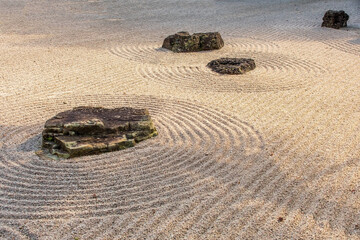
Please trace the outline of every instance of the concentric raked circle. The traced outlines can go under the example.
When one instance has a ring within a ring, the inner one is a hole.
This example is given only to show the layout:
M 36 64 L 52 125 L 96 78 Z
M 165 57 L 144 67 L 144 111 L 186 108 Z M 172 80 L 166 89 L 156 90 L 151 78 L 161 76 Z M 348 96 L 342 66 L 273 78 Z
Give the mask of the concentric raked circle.
M 288 28 L 276 25 L 276 27 L 269 27 L 267 31 L 259 34 L 265 35 L 262 37 L 266 39 L 268 38 L 278 42 L 286 41 L 287 43 L 291 40 L 295 40 L 303 42 L 320 42 L 330 47 L 330 49 L 335 49 L 340 51 L 358 56 L 360 56 L 360 24 L 356 27 L 350 27 L 346 28 L 336 29 L 321 27 L 321 22 L 317 25 L 311 26 L 297 25 L 292 25 Z M 318 49 L 315 51 L 319 51 L 320 54 L 322 49 Z M 328 49 L 322 51 L 330 50 Z
M 332 48 L 340 51 L 358 56 L 360 55 L 360 20 L 353 18 L 357 15 L 353 13 L 351 19 L 347 28 L 336 29 L 321 27 L 322 17 L 319 17 L 311 19 L 305 19 L 301 16 L 298 16 L 287 21 L 283 21 L 273 22 L 267 25 L 263 25 L 258 28 L 250 28 L 245 31 L 247 36 L 256 36 L 255 39 L 259 38 L 265 43 L 277 42 L 276 43 L 286 42 L 286 44 L 292 43 L 296 48 L 297 41 L 306 42 L 321 42 Z M 240 38 L 244 36 L 244 30 L 236 27 L 226 31 L 226 35 L 236 38 Z M 318 49 L 315 51 L 319 51 L 322 49 Z
M 206 66 L 207 62 L 204 61 L 203 65 L 191 66 L 171 66 L 153 65 L 151 64 L 138 66 L 136 69 L 145 80 L 152 83 L 155 82 L 163 86 L 173 87 L 185 90 L 192 90 L 196 89 L 202 91 L 231 92 L 255 92 L 280 91 L 304 87 L 313 84 L 314 79 L 327 73 L 327 70 L 314 62 L 278 54 L 253 52 L 245 52 L 237 54 L 227 54 L 222 57 L 251 58 L 255 60 L 256 68 L 250 72 L 242 75 L 223 75 L 213 72 Z
M 331 47 L 340 51 L 358 56 L 360 56 L 360 34 L 356 37 L 348 37 L 344 39 L 329 39 L 326 41 L 321 41 L 325 44 Z
M 221 111 L 186 101 L 165 100 L 152 97 L 140 97 L 101 95 L 95 95 L 64 99 L 53 99 L 50 104 L 46 99 L 29 104 L 26 112 L 38 120 L 36 124 L 26 124 L 26 117 L 22 118 L 16 125 L 21 122 L 23 126 L 1 126 L 0 144 L 1 186 L 6 195 L 0 195 L 2 209 L 0 219 L 47 219 L 76 217 L 81 218 L 112 215 L 158 208 L 169 203 L 180 203 L 191 197 L 218 191 L 235 179 L 251 155 L 252 160 L 263 153 L 263 141 L 258 132 L 250 125 Z M 58 161 L 44 160 L 37 157 L 34 152 L 40 146 L 40 134 L 45 121 L 44 117 L 50 113 L 54 115 L 58 112 L 81 105 L 112 107 L 127 106 L 148 108 L 160 135 L 145 141 L 130 149 L 98 155 Z M 64 100 L 68 101 L 67 105 L 62 104 Z
M 327 28 L 318 26 L 319 27 L 302 31 L 299 31 L 297 38 L 302 41 L 307 41 L 314 42 L 312 41 L 320 42 L 330 47 L 328 49 L 335 49 L 340 51 L 346 53 L 358 56 L 360 56 L 360 27 L 355 28 L 353 27 L 337 29 Z
M 162 64 L 173 64 L 177 65 L 182 63 L 195 64 L 198 62 L 198 57 L 215 58 L 226 53 L 231 53 L 241 51 L 257 51 L 268 52 L 278 48 L 279 46 L 274 43 L 254 38 L 233 38 L 235 39 L 225 40 L 225 46 L 219 50 L 190 53 L 174 53 L 168 49 L 161 48 L 162 43 L 156 42 L 157 43 L 137 44 L 114 46 L 108 49 L 110 53 L 122 58 L 129 60 L 143 63 Z

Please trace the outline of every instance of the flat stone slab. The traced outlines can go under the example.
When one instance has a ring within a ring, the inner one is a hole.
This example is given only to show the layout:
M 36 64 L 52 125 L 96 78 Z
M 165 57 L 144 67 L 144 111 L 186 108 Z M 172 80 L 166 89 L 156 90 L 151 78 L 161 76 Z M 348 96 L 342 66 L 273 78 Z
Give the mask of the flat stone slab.
M 325 14 L 323 18 L 323 20 L 322 27 L 326 27 L 331 28 L 338 29 L 342 27 L 347 27 L 347 22 L 349 19 L 349 15 L 347 14 L 342 10 L 340 11 L 328 10 Z
M 253 59 L 241 58 L 222 58 L 211 61 L 206 65 L 214 71 L 221 74 L 243 74 L 256 68 L 255 62 Z
M 109 109 L 98 107 L 78 107 L 58 114 L 45 122 L 45 127 L 42 133 L 42 151 L 37 152 L 39 155 L 51 157 L 68 158 L 119 150 L 134 146 L 136 143 L 157 135 L 157 131 L 146 109 L 137 109 L 125 107 L 121 108 Z
M 162 47 L 170 50 L 174 52 L 194 52 L 212 50 L 219 49 L 224 46 L 224 42 L 219 32 L 215 32 L 201 33 L 195 33 L 191 35 L 187 32 L 179 32 L 175 34 L 168 36 L 164 41 Z

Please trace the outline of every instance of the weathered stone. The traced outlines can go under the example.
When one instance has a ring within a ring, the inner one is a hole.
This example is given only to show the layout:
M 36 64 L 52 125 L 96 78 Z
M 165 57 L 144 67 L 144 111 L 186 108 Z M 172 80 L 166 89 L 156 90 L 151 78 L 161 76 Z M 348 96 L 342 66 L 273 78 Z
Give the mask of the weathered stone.
M 239 58 L 219 58 L 221 59 L 214 60 L 208 63 L 207 66 L 212 69 L 212 70 L 221 74 L 243 74 L 256 68 L 255 62 L 253 59 Z
M 162 47 L 170 50 L 174 52 L 193 52 L 211 50 L 219 49 L 223 47 L 224 43 L 220 33 L 216 32 L 202 33 L 195 33 L 191 35 L 187 32 L 179 32 L 175 34 L 168 36 L 164 41 Z
M 136 143 L 157 135 L 157 131 L 146 109 L 135 109 L 126 107 L 111 109 L 91 107 L 80 107 L 60 113 L 46 122 L 45 127 L 42 133 L 42 147 L 43 151 L 36 152 L 42 156 L 51 154 L 61 158 L 68 158 L 119 150 L 134 146 Z M 54 156 L 49 157 L 54 158 Z
M 325 14 L 323 18 L 322 28 L 323 27 L 325 27 L 338 29 L 342 27 L 347 27 L 347 22 L 349 19 L 349 15 L 344 12 L 343 10 L 339 11 L 328 10 Z

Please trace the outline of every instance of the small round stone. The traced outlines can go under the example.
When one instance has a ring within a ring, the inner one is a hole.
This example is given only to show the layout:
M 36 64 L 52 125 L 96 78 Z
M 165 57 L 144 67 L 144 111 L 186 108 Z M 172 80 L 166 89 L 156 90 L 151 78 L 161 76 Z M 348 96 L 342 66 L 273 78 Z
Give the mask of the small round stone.
M 256 68 L 255 62 L 253 59 L 241 58 L 222 58 L 211 61 L 206 65 L 214 71 L 221 74 L 243 74 Z

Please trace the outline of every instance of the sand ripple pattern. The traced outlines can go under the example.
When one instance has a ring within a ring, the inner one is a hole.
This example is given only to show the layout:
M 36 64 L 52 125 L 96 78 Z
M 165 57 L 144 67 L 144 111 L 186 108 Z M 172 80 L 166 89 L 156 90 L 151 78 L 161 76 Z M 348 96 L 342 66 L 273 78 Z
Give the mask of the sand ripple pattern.
M 306 41 L 311 41 L 311 42 L 315 41 L 320 42 L 330 47 L 330 49 L 335 49 L 345 53 L 351 54 L 356 56 L 360 56 L 360 24 L 359 27 L 352 27 L 340 29 L 339 30 L 330 28 L 324 28 L 319 26 L 315 28 L 311 29 L 307 29 L 302 31 L 300 30 L 297 37 L 299 40 Z
M 6 237 L 6 239 L 22 240 L 29 239 L 29 235 L 27 235 L 21 232 L 21 226 L 20 226 L 16 224 L 8 224 L 0 221 L 0 238 L 3 239 Z M 31 237 L 31 234 L 30 235 Z
M 220 111 L 186 101 L 164 100 L 152 97 L 118 97 L 102 95 L 94 95 L 67 99 L 68 105 L 62 105 L 63 99 L 54 99 L 50 107 L 47 101 L 40 101 L 28 109 L 28 113 L 39 118 L 39 123 L 20 126 L 0 126 L 0 180 L 1 184 L 0 201 L 2 210 L 0 216 L 2 220 L 21 219 L 36 219 L 81 218 L 118 215 L 158 208 L 167 204 L 179 204 L 193 197 L 199 197 L 210 194 L 216 196 L 221 193 L 221 188 L 228 185 L 239 176 L 241 168 L 251 156 L 252 160 L 263 152 L 264 144 L 260 135 L 251 125 Z M 99 155 L 59 161 L 41 160 L 33 153 L 40 145 L 40 135 L 43 123 L 42 114 L 47 111 L 55 113 L 76 105 L 87 105 L 111 107 L 122 106 L 147 107 L 152 115 L 159 132 L 158 137 L 142 143 L 131 149 Z M 6 226 L 1 231 L 10 231 Z M 205 207 L 204 203 L 196 207 Z
M 174 53 L 169 50 L 161 48 L 162 43 L 159 42 L 155 43 L 126 45 L 122 46 L 115 46 L 108 49 L 110 53 L 122 58 L 128 60 L 144 63 L 161 64 L 178 64 L 182 62 L 191 63 L 196 63 L 197 56 L 205 56 L 211 59 L 215 57 L 216 58 L 221 55 L 235 52 L 244 51 L 255 52 L 253 51 L 268 52 L 273 51 L 279 47 L 278 45 L 269 41 L 262 40 L 254 38 L 237 38 L 235 39 L 225 40 L 225 45 L 222 49 L 215 51 L 209 51 L 193 53 Z
M 350 38 L 339 40 L 333 40 L 323 41 L 323 43 L 331 47 L 340 51 L 358 56 L 360 56 L 360 33 L 359 36 L 356 38 Z
M 314 83 L 314 77 L 321 76 L 327 73 L 327 70 L 314 62 L 278 54 L 250 52 L 231 55 L 235 57 L 253 58 L 256 63 L 256 69 L 243 75 L 222 75 L 214 72 L 207 68 L 206 64 L 194 66 L 178 66 L 146 65 L 140 66 L 136 69 L 143 78 L 150 83 L 156 82 L 164 86 L 177 88 L 183 90 L 193 90 L 225 92 L 256 92 L 281 91 L 304 87 L 308 86 Z

